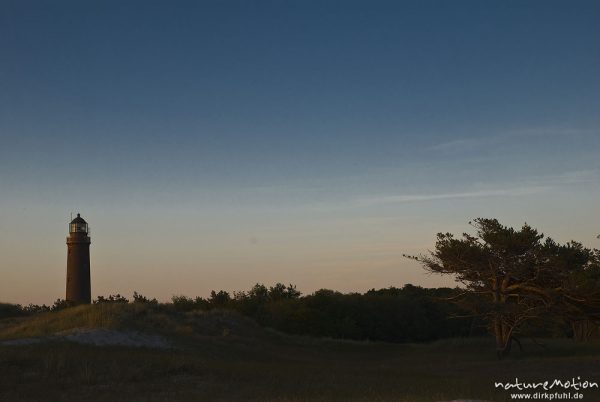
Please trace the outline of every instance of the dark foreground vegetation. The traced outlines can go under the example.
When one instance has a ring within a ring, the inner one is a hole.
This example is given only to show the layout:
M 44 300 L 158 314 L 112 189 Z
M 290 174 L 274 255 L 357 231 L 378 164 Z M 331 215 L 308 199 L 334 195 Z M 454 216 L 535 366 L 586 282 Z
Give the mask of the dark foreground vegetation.
M 443 288 L 428 289 L 411 285 L 400 288 L 389 288 L 369 291 L 363 294 L 357 293 L 344 294 L 332 290 L 322 289 L 304 297 L 293 285 L 286 286 L 280 283 L 269 287 L 258 283 L 248 291 L 236 292 L 232 295 L 224 291 L 212 291 L 208 298 L 180 296 L 173 296 L 171 303 L 161 304 L 155 299 L 150 299 L 136 292 L 130 300 L 120 294 L 98 297 L 93 304 L 148 304 L 171 310 L 183 312 L 219 310 L 231 310 L 251 318 L 262 326 L 292 334 L 352 340 L 382 341 L 399 343 L 406 342 L 425 342 L 454 337 L 478 337 L 487 335 L 485 322 L 470 314 L 467 310 L 451 301 L 463 292 L 459 289 Z M 539 337 L 572 337 L 572 331 L 567 323 L 545 317 L 525 331 L 526 336 Z M 37 315 L 46 312 L 62 310 L 70 306 L 63 300 L 57 300 L 52 307 L 32 305 L 24 307 L 18 305 L 0 304 L 0 318 Z
M 462 296 L 464 291 L 460 289 L 442 288 L 428 289 L 407 284 L 402 288 L 389 288 L 369 291 L 363 294 L 357 293 L 343 294 L 335 291 L 323 289 L 303 297 L 294 286 L 279 284 L 269 287 L 259 284 L 246 292 L 235 292 L 232 296 L 226 291 L 212 292 L 209 298 L 178 296 L 173 296 L 171 303 L 160 303 L 155 299 L 150 299 L 135 292 L 131 300 L 121 295 L 99 296 L 93 304 L 117 304 L 150 305 L 170 311 L 187 312 L 221 310 L 231 310 L 252 319 L 260 325 L 290 334 L 361 341 L 381 341 L 397 343 L 413 342 L 429 342 L 442 339 L 488 336 L 489 332 L 485 320 L 473 314 L 461 303 L 454 303 L 458 296 Z M 518 328 L 521 337 L 534 339 L 541 338 L 575 338 L 571 323 L 562 316 L 541 315 Z M 52 307 L 47 306 L 0 304 L 0 318 L 34 316 L 48 312 L 62 311 L 70 306 L 63 300 L 58 300 Z M 598 338 L 597 326 L 590 332 L 588 339 Z
M 180 401 L 203 400 L 230 401 L 249 400 L 272 401 L 396 401 L 403 402 L 469 400 L 508 401 L 511 392 L 494 388 L 494 381 L 539 381 L 577 377 L 592 381 L 600 378 L 600 344 L 596 341 L 580 344 L 564 339 L 541 340 L 542 346 L 523 339 L 525 351 L 500 361 L 493 355 L 493 338 L 457 338 L 425 343 L 407 343 L 359 342 L 292 336 L 264 328 L 236 312 L 216 309 L 209 311 L 182 311 L 174 306 L 145 303 L 99 303 L 0 321 L 0 401 L 67 401 L 71 400 L 116 401 Z M 54 334 L 63 334 L 77 328 L 103 328 L 109 331 L 136 331 L 161 335 L 173 345 L 167 349 L 154 349 L 146 347 L 92 346 L 50 338 Z M 598 400 L 600 394 L 596 388 L 582 391 L 585 400 Z M 4 344 L 7 339 L 25 340 L 21 345 Z M 27 344 L 31 337 L 40 342 Z
M 464 318 L 465 311 L 446 300 L 457 294 L 457 290 L 447 288 L 427 289 L 410 285 L 399 288 L 372 290 L 363 294 L 356 293 L 346 294 L 324 289 L 303 297 L 292 285 L 286 286 L 279 284 L 269 287 L 257 283 L 250 291 L 230 293 L 223 291 L 212 291 L 209 298 L 174 296 L 171 303 L 161 304 L 135 292 L 131 301 L 121 295 L 100 296 L 95 300 L 95 304 L 125 303 L 158 305 L 181 312 L 221 309 L 233 310 L 255 320 L 258 324 L 292 334 L 345 339 L 396 342 L 423 342 L 446 338 L 484 335 L 485 330 L 477 320 L 469 317 Z M 33 315 L 50 311 L 59 311 L 69 306 L 64 300 L 58 300 L 52 307 L 31 305 L 24 307 L 16 305 L 0 305 L 0 317 Z

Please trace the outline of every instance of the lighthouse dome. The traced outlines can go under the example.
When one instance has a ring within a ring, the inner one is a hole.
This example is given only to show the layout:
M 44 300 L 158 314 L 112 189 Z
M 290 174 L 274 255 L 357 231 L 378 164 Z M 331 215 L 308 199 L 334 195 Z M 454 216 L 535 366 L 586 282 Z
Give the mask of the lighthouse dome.
M 76 218 L 73 219 L 70 223 L 69 228 L 69 232 L 71 233 L 75 233 L 79 232 L 86 233 L 88 232 L 88 225 L 86 221 L 82 218 L 81 217 L 79 213 L 78 213 Z
M 74 218 L 71 222 L 71 224 L 80 223 L 86 224 L 87 222 L 82 218 L 81 217 L 79 213 L 78 213 L 76 218 Z

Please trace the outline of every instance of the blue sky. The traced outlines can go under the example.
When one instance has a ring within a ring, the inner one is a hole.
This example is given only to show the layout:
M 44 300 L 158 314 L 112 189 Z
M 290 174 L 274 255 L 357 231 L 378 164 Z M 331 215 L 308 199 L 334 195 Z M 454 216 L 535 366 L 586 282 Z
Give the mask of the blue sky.
M 256 282 L 294 282 L 306 293 L 324 287 L 351 292 L 412 282 L 430 287 L 453 282 L 427 275 L 400 255 L 431 249 L 437 231 L 468 231 L 467 221 L 478 216 L 495 217 L 510 225 L 529 223 L 561 241 L 575 239 L 595 247 L 600 229 L 597 206 L 600 193 L 600 27 L 598 2 L 508 1 L 388 1 L 88 1 L 0 1 L 0 274 L 0 294 L 5 301 L 46 303 L 64 295 L 66 225 L 70 212 L 81 212 L 92 228 L 92 285 L 94 294 L 143 292 L 167 300 L 172 294 L 205 295 L 212 289 L 246 289 Z

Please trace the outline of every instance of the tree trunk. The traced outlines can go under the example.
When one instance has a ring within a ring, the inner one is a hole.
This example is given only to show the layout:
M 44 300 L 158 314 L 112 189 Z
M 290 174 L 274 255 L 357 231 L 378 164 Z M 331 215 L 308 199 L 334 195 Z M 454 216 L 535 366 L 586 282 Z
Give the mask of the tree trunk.
M 594 333 L 596 329 L 596 324 L 588 319 L 583 320 L 571 321 L 572 331 L 573 329 L 573 338 L 575 342 L 586 342 L 590 340 Z
M 496 343 L 497 355 L 499 359 L 501 359 L 509 355 L 511 349 L 512 343 L 512 328 L 507 325 L 502 323 L 501 316 L 497 316 L 494 321 L 494 328 Z

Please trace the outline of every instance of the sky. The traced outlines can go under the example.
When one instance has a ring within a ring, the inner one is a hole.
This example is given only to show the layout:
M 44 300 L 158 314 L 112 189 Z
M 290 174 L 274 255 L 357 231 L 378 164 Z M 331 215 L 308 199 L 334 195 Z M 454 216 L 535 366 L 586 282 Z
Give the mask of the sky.
M 559 241 L 577 240 L 589 247 L 599 247 L 600 219 L 600 4 L 596 1 L 260 1 L 0 1 L 0 301 L 18 303 L 51 303 L 65 294 L 67 224 L 72 213 L 80 212 L 91 227 L 92 296 L 137 292 L 166 301 L 173 295 L 207 296 L 211 289 L 246 290 L 256 283 L 294 283 L 305 295 L 323 287 L 349 293 L 410 283 L 427 287 L 455 286 L 451 278 L 427 275 L 418 264 L 401 256 L 432 250 L 437 232 L 470 232 L 469 220 L 479 217 L 497 218 L 509 227 L 529 224 Z

